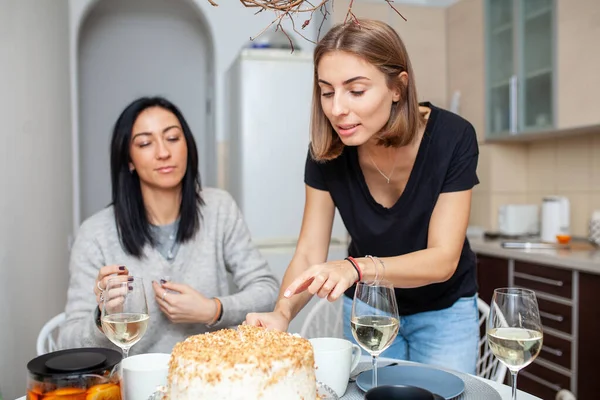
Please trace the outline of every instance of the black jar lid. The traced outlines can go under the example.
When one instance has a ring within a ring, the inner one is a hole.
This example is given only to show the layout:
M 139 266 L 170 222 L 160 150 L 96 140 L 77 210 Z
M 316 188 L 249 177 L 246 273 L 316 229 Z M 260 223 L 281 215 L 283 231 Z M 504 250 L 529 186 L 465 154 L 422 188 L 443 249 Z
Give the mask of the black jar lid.
M 39 377 L 55 377 L 103 372 L 109 370 L 109 371 L 122 360 L 122 354 L 115 350 L 103 348 L 76 348 L 48 353 L 37 357 L 31 360 L 27 365 L 29 372 Z

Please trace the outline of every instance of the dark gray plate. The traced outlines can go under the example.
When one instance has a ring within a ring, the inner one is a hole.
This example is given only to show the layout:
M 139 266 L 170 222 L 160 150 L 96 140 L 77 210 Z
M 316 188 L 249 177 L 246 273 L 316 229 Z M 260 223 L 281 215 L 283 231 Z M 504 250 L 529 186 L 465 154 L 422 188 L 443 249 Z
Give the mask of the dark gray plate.
M 380 386 L 370 389 L 365 395 L 365 400 L 444 400 L 444 398 L 436 394 L 434 394 L 424 389 L 411 386 L 395 385 L 393 386 L 389 385 L 387 386 Z

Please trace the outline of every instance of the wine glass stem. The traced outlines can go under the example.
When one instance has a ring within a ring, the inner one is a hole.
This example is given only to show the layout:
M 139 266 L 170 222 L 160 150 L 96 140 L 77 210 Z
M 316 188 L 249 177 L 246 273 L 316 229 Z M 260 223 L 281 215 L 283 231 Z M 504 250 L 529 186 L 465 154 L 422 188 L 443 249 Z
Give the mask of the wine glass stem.
M 127 358 L 128 357 L 129 347 L 124 348 L 122 349 L 123 353 L 123 358 Z
M 517 400 L 517 377 L 518 371 L 511 371 L 512 391 L 512 400 Z
M 372 356 L 372 364 L 373 368 L 372 383 L 372 388 L 377 387 L 378 380 L 377 375 L 377 356 L 373 355 Z

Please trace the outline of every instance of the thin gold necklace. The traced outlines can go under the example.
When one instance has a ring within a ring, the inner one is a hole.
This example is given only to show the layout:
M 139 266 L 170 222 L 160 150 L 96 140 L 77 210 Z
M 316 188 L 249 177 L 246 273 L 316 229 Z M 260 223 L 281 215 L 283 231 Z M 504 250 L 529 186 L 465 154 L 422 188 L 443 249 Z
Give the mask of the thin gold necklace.
M 382 172 L 378 167 L 371 155 L 371 154 L 368 148 L 367 152 L 370 159 L 372 163 L 380 174 L 385 178 L 388 184 L 389 184 L 393 174 L 396 167 L 398 157 L 398 153 L 396 153 L 393 166 L 391 171 L 389 175 L 389 177 Z

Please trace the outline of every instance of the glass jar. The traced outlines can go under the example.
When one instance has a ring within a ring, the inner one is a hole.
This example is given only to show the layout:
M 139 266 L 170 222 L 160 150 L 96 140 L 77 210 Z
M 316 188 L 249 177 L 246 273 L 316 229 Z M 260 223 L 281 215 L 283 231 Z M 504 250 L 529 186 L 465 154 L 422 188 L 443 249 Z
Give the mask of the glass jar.
M 27 400 L 121 400 L 120 379 L 120 371 L 119 364 L 122 359 L 122 354 L 114 350 L 102 348 L 80 348 L 59 351 L 48 353 L 33 359 L 27 364 L 28 373 L 27 392 Z

